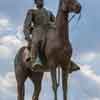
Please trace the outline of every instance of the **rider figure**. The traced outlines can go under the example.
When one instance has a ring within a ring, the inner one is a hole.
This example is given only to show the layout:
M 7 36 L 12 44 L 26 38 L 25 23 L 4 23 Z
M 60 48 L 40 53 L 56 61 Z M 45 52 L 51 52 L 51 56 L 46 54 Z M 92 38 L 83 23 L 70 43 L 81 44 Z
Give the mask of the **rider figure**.
M 53 25 L 54 27 L 55 21 L 55 16 L 51 13 L 53 12 L 48 11 L 45 7 L 44 9 L 44 0 L 35 0 L 36 9 L 32 9 L 28 10 L 24 23 L 24 28 L 23 30 L 25 35 L 25 39 L 27 40 L 29 44 L 28 45 L 29 49 L 31 48 L 32 63 L 33 63 L 32 67 L 35 68 L 37 66 L 42 66 L 43 64 L 41 60 L 39 59 L 36 58 L 40 58 L 38 57 L 39 51 L 38 53 L 39 49 L 38 51 L 39 47 L 39 45 L 44 45 L 46 37 L 46 34 L 49 28 L 49 27 Z M 31 40 L 30 36 L 32 33 L 32 40 Z M 30 42 L 32 41 L 32 43 Z

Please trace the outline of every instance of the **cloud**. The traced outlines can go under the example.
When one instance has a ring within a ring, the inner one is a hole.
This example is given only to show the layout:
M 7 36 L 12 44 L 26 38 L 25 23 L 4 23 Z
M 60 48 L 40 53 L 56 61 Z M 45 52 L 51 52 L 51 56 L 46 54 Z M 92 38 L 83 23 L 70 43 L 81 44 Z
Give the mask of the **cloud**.
M 17 35 L 13 36 L 15 35 L 6 35 L 8 36 L 4 36 L 0 38 L 0 44 L 8 46 L 10 46 L 13 47 L 11 46 L 19 47 L 24 44 L 25 41 L 21 41 L 15 36 Z
M 82 64 L 90 64 L 91 65 L 95 62 L 100 58 L 100 52 L 92 51 L 88 51 L 86 52 L 81 52 L 76 56 L 74 55 L 72 59 L 76 61 L 77 62 L 81 63 Z
M 7 72 L 5 76 L 0 75 L 0 87 L 4 88 L 5 89 L 15 87 L 16 82 L 15 81 L 15 77 L 14 72 Z
M 3 17 L 5 18 L 1 17 L 0 20 L 0 33 L 7 31 L 12 31 L 13 29 L 12 30 L 12 25 L 8 18 Z
M 99 100 L 99 98 L 92 98 L 94 99 L 90 99 L 93 100 Z
M 79 58 L 81 62 L 89 63 L 95 60 L 98 55 L 96 52 L 84 52 L 86 53 L 81 53 Z
M 0 58 L 3 59 L 8 59 L 15 56 L 15 55 L 19 48 L 25 45 L 25 40 L 23 41 L 19 40 L 16 36 L 10 35 L 6 36 L 4 36 L 0 38 L 0 56 L 1 54 Z
M 18 26 L 17 31 L 16 33 L 12 35 L 13 34 L 5 35 L 1 36 L 0 39 L 0 56 L 1 54 L 0 58 L 4 58 L 8 57 L 13 56 L 16 54 L 14 53 L 18 51 L 17 50 L 23 46 L 27 45 L 27 43 L 24 39 L 24 38 L 22 30 L 22 26 Z M 6 25 L 7 23 L 8 22 L 4 21 L 4 26 L 6 27 L 9 25 Z
M 100 76 L 96 75 L 96 74 L 91 68 L 89 65 L 85 65 L 81 67 L 81 70 L 82 74 L 83 74 L 88 77 L 92 80 L 95 81 L 99 86 L 100 82 Z
M 81 65 L 81 71 L 80 71 L 76 73 L 72 73 L 74 74 L 70 75 L 69 80 L 69 97 L 71 98 L 73 98 L 74 95 L 74 99 L 75 99 L 80 100 L 93 100 L 91 99 L 95 100 L 95 99 L 99 100 L 100 96 L 100 77 L 99 75 L 95 75 L 97 74 L 92 70 L 90 65 Z M 70 99 L 72 100 L 74 100 L 72 99 Z M 83 99 L 80 99 L 81 98 Z
M 100 68 L 99 69 L 98 64 L 96 64 L 100 58 L 100 53 L 95 51 L 91 52 L 92 51 L 89 51 L 85 52 L 81 52 L 78 57 L 77 55 L 74 59 L 75 60 L 77 60 L 75 61 L 82 64 L 80 65 L 79 65 L 81 69 L 81 70 L 77 72 L 72 74 L 70 78 L 69 87 L 70 92 L 72 92 L 72 95 L 70 96 L 75 95 L 74 100 L 75 98 L 80 100 L 80 97 L 84 98 L 81 100 L 93 100 L 91 99 L 96 100 L 94 99 L 99 100 L 100 98 L 100 77 L 98 73 L 97 75 L 97 72 Z M 78 91 L 78 93 L 74 93 L 77 91 Z M 95 67 L 94 65 L 95 62 Z M 71 96 L 70 98 L 72 98 Z
M 22 35 L 22 38 L 20 34 L 22 34 L 21 31 L 20 33 L 18 29 L 17 32 L 14 34 L 10 34 L 1 36 L 0 39 L 0 67 L 2 71 L 0 73 L 4 73 L 8 71 L 11 71 L 13 68 L 13 61 L 17 52 L 19 49 L 20 48 L 28 44 L 26 42 L 23 37 Z
M 73 59 L 72 57 L 73 61 L 74 61 L 78 64 L 89 65 L 93 71 L 94 71 L 96 75 L 100 75 L 100 68 L 99 67 L 100 63 L 99 58 L 100 60 L 100 52 L 97 52 L 93 50 L 94 51 L 90 51 L 82 52 L 82 51 L 78 53 L 80 54 L 76 55 L 73 55 Z
M 12 52 L 11 52 L 7 46 L 1 45 L 0 46 L 0 58 L 2 59 L 9 58 Z
M 16 84 L 14 72 L 7 72 L 5 76 L 0 75 L 0 92 L 4 94 L 6 96 L 10 95 L 9 96 L 15 95 L 16 89 L 15 91 Z
M 4 27 L 9 25 L 9 23 L 8 19 L 3 19 L 5 18 L 1 19 L 0 20 L 0 27 Z

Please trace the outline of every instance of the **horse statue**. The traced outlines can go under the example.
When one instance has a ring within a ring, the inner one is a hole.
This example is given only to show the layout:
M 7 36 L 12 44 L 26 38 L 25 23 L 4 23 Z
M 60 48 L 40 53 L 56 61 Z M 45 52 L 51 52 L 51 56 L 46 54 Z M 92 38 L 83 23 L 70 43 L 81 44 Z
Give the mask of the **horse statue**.
M 51 72 L 52 82 L 52 86 L 55 96 L 54 94 L 54 99 L 57 100 L 57 89 L 58 85 L 57 84 L 56 73 L 56 69 L 57 67 L 61 67 L 62 71 L 62 80 L 63 92 L 63 96 L 64 100 L 67 100 L 67 88 L 68 74 L 70 70 L 70 68 L 73 64 L 70 59 L 72 54 L 72 48 L 69 40 L 68 31 L 68 16 L 70 12 L 80 13 L 81 7 L 79 3 L 75 0 L 60 0 L 58 14 L 57 12 L 56 23 L 56 29 L 49 29 L 51 30 L 47 33 L 47 37 L 44 52 L 45 57 L 47 62 L 46 62 L 45 66 L 47 66 L 46 68 Z M 15 73 L 17 84 L 17 100 L 24 100 L 25 91 L 25 87 L 24 84 L 25 80 L 29 77 L 32 81 L 34 84 L 34 88 L 35 86 L 34 92 L 32 98 L 32 100 L 38 100 L 39 95 L 41 90 L 41 82 L 43 77 L 43 73 L 46 71 L 44 70 L 40 72 L 36 72 L 32 71 L 31 67 L 32 65 L 30 62 L 29 51 L 27 47 L 22 47 L 17 53 L 14 60 L 15 68 Z
M 54 100 L 57 100 L 57 90 L 58 84 L 57 86 L 56 70 L 57 67 L 62 69 L 62 80 L 63 96 L 63 100 L 67 100 L 68 80 L 68 75 L 71 65 L 72 48 L 71 44 L 69 40 L 69 21 L 68 19 L 69 13 L 73 13 L 72 12 L 77 14 L 80 13 L 81 9 L 81 7 L 80 3 L 76 0 L 60 0 L 59 5 L 58 14 L 57 12 L 56 21 L 56 30 L 55 28 L 51 28 L 48 32 L 46 38 L 46 42 L 44 50 L 44 54 L 46 58 L 46 62 L 45 66 L 46 66 L 50 69 L 52 80 L 52 86 L 54 93 Z

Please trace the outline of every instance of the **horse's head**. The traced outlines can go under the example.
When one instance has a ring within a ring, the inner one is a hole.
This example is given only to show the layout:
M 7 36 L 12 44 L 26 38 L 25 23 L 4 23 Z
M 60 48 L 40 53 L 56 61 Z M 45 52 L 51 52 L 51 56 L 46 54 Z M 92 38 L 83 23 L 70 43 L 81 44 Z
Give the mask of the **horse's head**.
M 80 13 L 81 9 L 81 4 L 76 0 L 62 0 L 61 9 L 65 12 L 69 12 Z

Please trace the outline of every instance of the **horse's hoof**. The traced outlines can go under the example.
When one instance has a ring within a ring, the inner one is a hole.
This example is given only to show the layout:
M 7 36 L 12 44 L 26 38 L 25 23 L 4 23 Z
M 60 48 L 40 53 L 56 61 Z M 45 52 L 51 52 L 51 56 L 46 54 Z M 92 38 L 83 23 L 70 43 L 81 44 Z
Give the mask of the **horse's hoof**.
M 33 95 L 32 100 L 38 100 L 38 99 L 35 95 L 34 97 Z

